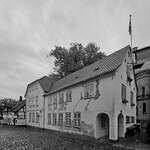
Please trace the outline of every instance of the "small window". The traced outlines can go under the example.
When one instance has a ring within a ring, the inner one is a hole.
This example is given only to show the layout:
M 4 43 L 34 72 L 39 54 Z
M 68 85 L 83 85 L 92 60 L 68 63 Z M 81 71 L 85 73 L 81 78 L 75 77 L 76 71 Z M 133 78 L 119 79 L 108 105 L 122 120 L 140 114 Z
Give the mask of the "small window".
M 76 127 L 80 127 L 81 121 L 81 113 L 79 112 L 75 112 L 74 115 L 74 126 Z
M 126 124 L 129 124 L 130 122 L 130 116 L 126 116 Z
M 61 126 L 63 125 L 63 113 L 59 113 L 58 120 L 58 125 Z
M 122 100 L 126 100 L 126 87 L 123 83 L 122 85 L 121 94 Z
M 145 95 L 145 87 L 142 87 L 142 97 L 146 96 Z
M 146 114 L 146 103 L 143 103 L 143 114 Z
M 65 115 L 65 125 L 67 126 L 71 126 L 71 112 L 66 112 Z
M 130 103 L 132 106 L 133 102 L 133 92 L 131 90 L 130 95 Z

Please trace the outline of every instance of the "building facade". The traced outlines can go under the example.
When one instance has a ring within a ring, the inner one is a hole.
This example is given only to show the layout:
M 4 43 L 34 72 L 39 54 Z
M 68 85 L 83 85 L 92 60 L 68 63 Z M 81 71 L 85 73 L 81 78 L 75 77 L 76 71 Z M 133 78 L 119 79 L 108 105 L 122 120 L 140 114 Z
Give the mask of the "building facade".
M 26 122 L 26 117 L 25 112 L 26 114 L 26 109 L 25 100 L 21 100 L 23 101 L 19 101 L 10 111 L 10 112 L 12 116 L 11 115 L 12 125 L 22 126 L 27 124 L 26 123 L 25 120 Z
M 55 82 L 52 87 L 50 91 L 44 95 L 44 114 L 44 122 L 43 127 L 47 129 L 51 129 L 60 131 L 65 132 L 76 133 L 88 135 L 98 138 L 105 136 L 109 136 L 109 139 L 116 140 L 120 137 L 125 137 L 126 128 L 136 123 L 136 89 L 134 76 L 131 50 L 129 46 L 127 46 L 116 52 L 106 57 L 102 60 L 98 61 Z
M 137 121 L 142 124 L 141 125 L 142 127 L 146 127 L 148 122 L 150 122 L 150 47 L 144 47 L 146 48 L 139 49 L 135 51 L 134 51 L 136 59 L 136 62 L 134 66 L 135 68 L 136 75 L 137 89 L 138 89 L 137 96 Z
M 26 125 L 31 126 L 42 128 L 45 126 L 43 126 L 44 124 L 44 99 L 43 95 L 50 90 L 51 85 L 51 81 L 49 77 L 45 76 L 41 78 L 29 84 L 28 84 L 25 95 L 26 103 Z

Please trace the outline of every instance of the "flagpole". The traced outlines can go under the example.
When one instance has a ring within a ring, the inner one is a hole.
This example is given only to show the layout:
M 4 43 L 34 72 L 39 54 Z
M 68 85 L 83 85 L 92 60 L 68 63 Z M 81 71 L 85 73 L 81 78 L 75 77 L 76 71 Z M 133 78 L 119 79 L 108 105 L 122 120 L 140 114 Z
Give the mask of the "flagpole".
M 130 46 L 132 50 L 132 28 L 131 19 L 132 15 L 130 13 L 129 24 L 129 29 L 130 41 Z

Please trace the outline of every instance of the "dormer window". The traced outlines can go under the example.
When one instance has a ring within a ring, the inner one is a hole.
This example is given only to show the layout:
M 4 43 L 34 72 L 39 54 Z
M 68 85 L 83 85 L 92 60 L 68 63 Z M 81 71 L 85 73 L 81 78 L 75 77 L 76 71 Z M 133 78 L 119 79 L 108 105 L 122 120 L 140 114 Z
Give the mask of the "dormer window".
M 84 98 L 89 98 L 94 97 L 94 83 L 89 83 L 91 84 L 86 84 L 84 87 Z

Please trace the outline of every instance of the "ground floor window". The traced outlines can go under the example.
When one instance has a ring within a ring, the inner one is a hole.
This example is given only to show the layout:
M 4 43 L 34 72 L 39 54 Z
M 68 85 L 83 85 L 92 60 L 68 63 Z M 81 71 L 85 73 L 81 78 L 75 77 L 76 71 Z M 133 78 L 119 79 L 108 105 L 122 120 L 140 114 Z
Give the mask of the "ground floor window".
M 32 116 L 32 122 L 35 122 L 35 113 L 33 111 Z
M 51 113 L 48 113 L 48 125 L 51 125 L 52 123 L 52 117 Z
M 29 122 L 31 122 L 31 112 L 29 112 Z
M 126 124 L 129 124 L 130 122 L 130 116 L 126 116 Z
M 71 112 L 66 112 L 65 115 L 65 125 L 67 126 L 71 126 Z
M 63 125 L 63 113 L 59 113 L 58 120 L 58 125 L 61 126 Z
M 39 114 L 40 113 L 36 112 L 36 123 L 39 123 Z
M 135 123 L 135 117 L 133 116 L 131 116 L 131 123 Z
M 57 114 L 55 113 L 53 113 L 53 125 L 57 125 Z
M 81 113 L 79 112 L 75 112 L 74 115 L 74 126 L 76 127 L 80 127 L 81 121 Z

